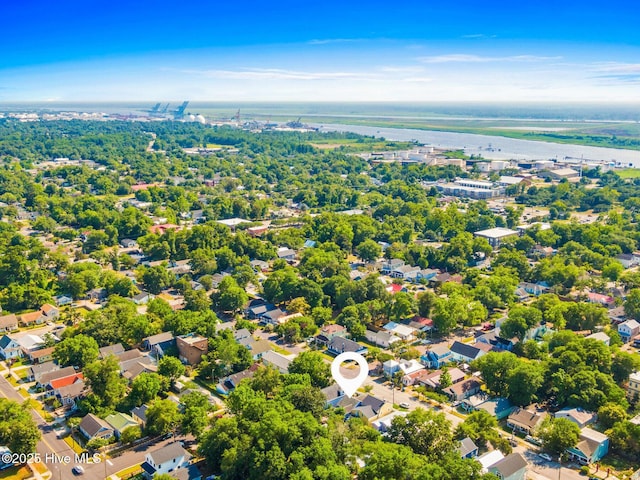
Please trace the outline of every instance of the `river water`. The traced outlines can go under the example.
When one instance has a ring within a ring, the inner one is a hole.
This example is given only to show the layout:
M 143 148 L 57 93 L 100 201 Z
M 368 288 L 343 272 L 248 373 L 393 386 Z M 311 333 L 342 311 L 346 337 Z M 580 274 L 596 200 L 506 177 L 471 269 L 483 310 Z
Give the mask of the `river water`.
M 640 151 L 554 143 L 514 139 L 504 137 L 451 132 L 432 131 L 412 129 L 388 128 L 335 124 L 329 125 L 313 125 L 323 131 L 330 131 L 351 132 L 359 134 L 386 138 L 387 140 L 406 141 L 416 140 L 421 143 L 436 147 L 462 149 L 469 155 L 480 155 L 486 159 L 507 160 L 511 159 L 520 160 L 552 160 L 579 159 L 583 158 L 585 162 L 591 161 L 612 163 L 620 167 L 629 167 L 640 168 Z

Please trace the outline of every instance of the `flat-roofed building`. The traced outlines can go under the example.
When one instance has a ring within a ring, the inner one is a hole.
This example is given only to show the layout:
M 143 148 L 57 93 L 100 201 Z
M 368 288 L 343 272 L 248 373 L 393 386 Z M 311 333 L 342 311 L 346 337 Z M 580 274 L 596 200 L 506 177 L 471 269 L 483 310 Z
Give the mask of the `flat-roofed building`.
M 474 236 L 484 238 L 486 238 L 489 243 L 494 249 L 499 248 L 500 244 L 506 239 L 519 235 L 518 231 L 502 227 L 497 227 L 493 228 L 474 232 Z

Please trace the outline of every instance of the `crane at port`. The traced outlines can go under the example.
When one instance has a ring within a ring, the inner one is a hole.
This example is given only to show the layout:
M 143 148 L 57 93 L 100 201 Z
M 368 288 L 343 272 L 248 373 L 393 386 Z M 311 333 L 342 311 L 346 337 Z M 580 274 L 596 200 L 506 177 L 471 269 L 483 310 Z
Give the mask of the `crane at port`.
M 184 116 L 185 111 L 189 103 L 189 101 L 184 101 L 181 105 L 176 108 L 172 113 L 173 113 L 174 119 L 179 120 L 177 119 L 182 119 Z

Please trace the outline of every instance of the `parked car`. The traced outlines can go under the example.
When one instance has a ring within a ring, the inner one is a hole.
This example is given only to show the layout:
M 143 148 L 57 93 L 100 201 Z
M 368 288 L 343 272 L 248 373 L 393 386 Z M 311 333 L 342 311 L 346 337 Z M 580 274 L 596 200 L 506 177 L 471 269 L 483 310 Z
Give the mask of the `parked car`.
M 539 457 L 549 462 L 553 461 L 552 460 L 551 456 L 546 453 L 542 453 L 538 454 Z
M 410 407 L 409 403 L 405 402 L 403 402 L 398 405 L 402 408 L 409 409 Z
M 533 444 L 537 446 L 541 446 L 541 444 L 542 444 L 540 440 L 530 435 L 528 435 L 525 437 L 525 441 L 526 441 Z
M 84 473 L 84 468 L 81 466 L 77 465 L 72 468 L 72 473 L 75 475 L 83 475 Z

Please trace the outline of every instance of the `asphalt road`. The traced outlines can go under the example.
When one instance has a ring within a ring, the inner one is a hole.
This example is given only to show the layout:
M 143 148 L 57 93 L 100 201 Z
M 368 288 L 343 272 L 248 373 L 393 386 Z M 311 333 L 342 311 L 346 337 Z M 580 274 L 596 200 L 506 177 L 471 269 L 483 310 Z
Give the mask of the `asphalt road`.
M 164 446 L 173 441 L 172 439 L 158 441 L 142 448 L 125 451 L 122 455 L 107 459 L 105 468 L 105 463 L 90 463 L 86 462 L 76 463 L 73 449 L 63 440 L 58 438 L 56 433 L 35 410 L 31 410 L 32 416 L 41 432 L 42 436 L 37 445 L 36 450 L 43 462 L 52 472 L 52 480 L 68 480 L 74 478 L 72 468 L 77 464 L 81 464 L 85 471 L 82 479 L 93 480 L 103 480 L 112 474 L 136 464 L 143 462 L 148 452 Z M 0 394 L 6 398 L 17 401 L 21 404 L 25 400 L 1 374 L 0 377 Z M 61 462 L 68 456 L 72 461 L 68 463 Z
M 417 399 L 412 393 L 395 389 L 395 392 L 387 385 L 382 384 L 380 380 L 375 380 L 370 377 L 369 376 L 363 385 L 372 385 L 371 394 L 390 403 L 393 401 L 397 404 L 408 402 L 411 411 L 419 407 L 425 409 L 435 409 L 431 404 L 419 401 Z M 436 409 L 438 411 L 442 411 L 448 420 L 450 420 L 454 428 L 459 424 L 463 422 L 463 419 L 453 414 L 446 410 Z

